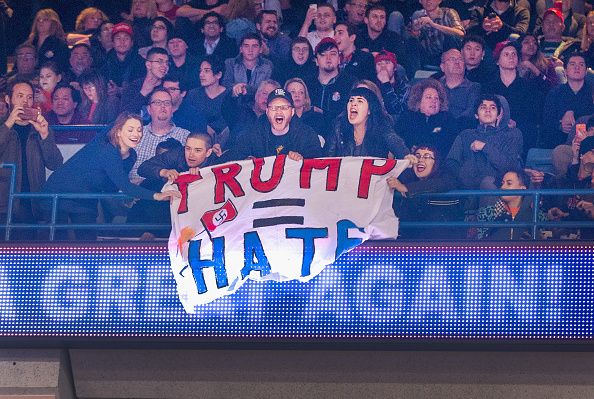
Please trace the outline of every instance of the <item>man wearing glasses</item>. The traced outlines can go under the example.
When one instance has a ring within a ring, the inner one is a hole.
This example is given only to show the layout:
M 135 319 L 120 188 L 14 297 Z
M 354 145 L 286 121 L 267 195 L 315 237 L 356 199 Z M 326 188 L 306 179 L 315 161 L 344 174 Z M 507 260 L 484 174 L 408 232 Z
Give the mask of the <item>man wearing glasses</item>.
M 137 170 L 140 164 L 156 155 L 156 151 L 158 144 L 172 138 L 184 144 L 190 132 L 177 126 L 172 122 L 173 110 L 172 97 L 170 93 L 167 89 L 161 87 L 154 90 L 149 96 L 148 114 L 151 116 L 151 122 L 143 127 L 143 133 L 141 141 L 135 149 L 137 153 L 137 159 L 129 175 L 131 181 L 136 184 L 140 184 L 143 179 L 137 174 Z
M 163 79 L 167 74 L 169 70 L 169 64 L 170 60 L 166 49 L 156 47 L 149 50 L 145 63 L 146 71 L 145 77 L 134 81 L 123 90 L 122 97 L 122 111 L 126 111 L 139 113 L 142 107 L 147 103 L 147 99 L 150 93 L 156 88 L 162 85 Z
M 312 128 L 300 122 L 298 118 L 293 118 L 295 113 L 293 101 L 290 93 L 281 88 L 272 91 L 268 97 L 266 114 L 260 117 L 252 130 L 238 138 L 235 146 L 229 153 L 229 160 L 240 160 L 252 157 L 258 158 L 283 154 L 294 160 L 300 160 L 304 158 L 313 158 L 322 156 L 323 152 L 317 135 Z
M 520 168 L 520 163 L 523 146 L 522 133 L 518 128 L 508 128 L 509 115 L 504 115 L 505 110 L 499 97 L 491 94 L 485 94 L 480 96 L 475 108 L 476 112 L 475 116 L 479 123 L 476 128 L 463 130 L 456 138 L 446 159 L 446 165 L 465 189 L 497 189 L 496 179 L 507 171 Z

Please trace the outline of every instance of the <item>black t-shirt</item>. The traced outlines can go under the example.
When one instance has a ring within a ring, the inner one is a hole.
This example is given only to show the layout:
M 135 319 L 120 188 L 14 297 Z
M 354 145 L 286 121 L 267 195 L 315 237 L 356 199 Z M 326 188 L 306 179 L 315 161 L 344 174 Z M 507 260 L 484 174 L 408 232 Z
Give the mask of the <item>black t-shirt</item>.
M 269 131 L 269 138 L 270 136 L 269 143 L 271 144 L 271 148 L 275 149 L 276 155 L 283 154 L 288 154 L 289 150 L 287 149 L 291 143 L 287 139 L 287 134 L 280 135 L 276 135 Z
M 30 188 L 27 171 L 27 167 L 26 146 L 29 135 L 31 129 L 30 125 L 22 126 L 15 124 L 14 123 L 13 128 L 18 135 L 21 147 L 21 166 L 22 164 L 21 191 L 24 192 L 30 192 Z
M 208 5 L 205 0 L 192 0 L 187 3 L 193 8 L 209 10 L 217 7 L 223 4 L 227 4 L 229 0 L 217 0 L 215 4 L 211 5 Z

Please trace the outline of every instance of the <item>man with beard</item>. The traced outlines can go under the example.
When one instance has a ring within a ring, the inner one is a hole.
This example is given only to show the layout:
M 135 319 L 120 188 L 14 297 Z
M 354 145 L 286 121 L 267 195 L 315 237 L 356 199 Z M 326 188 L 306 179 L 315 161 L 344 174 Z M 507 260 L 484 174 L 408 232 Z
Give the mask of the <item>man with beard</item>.
M 279 88 L 268 95 L 266 115 L 260 117 L 251 131 L 239 137 L 236 145 L 230 152 L 228 160 L 241 160 L 250 157 L 258 158 L 267 156 L 286 155 L 293 160 L 300 160 L 304 158 L 313 158 L 322 156 L 323 152 L 317 135 L 312 128 L 300 122 L 298 118 L 293 118 L 295 113 L 293 101 L 291 95 L 283 89 Z
M 126 87 L 122 94 L 122 111 L 126 111 L 138 113 L 143 106 L 147 104 L 147 99 L 153 90 L 161 85 L 164 78 L 169 70 L 169 55 L 166 50 L 162 48 L 154 47 L 147 54 L 147 58 L 145 62 L 146 72 L 145 77 L 134 81 Z
M 93 65 L 93 61 L 90 46 L 84 43 L 79 43 L 72 47 L 70 51 L 69 64 L 70 69 L 63 74 L 63 81 L 66 82 L 76 83 L 77 80 L 83 72 L 90 70 Z
M 311 105 L 317 107 L 322 110 L 328 120 L 332 120 L 345 109 L 349 96 L 343 93 L 349 93 L 357 78 L 347 72 L 339 72 L 340 55 L 337 42 L 332 38 L 324 38 L 318 45 L 315 51 L 318 68 L 318 74 L 306 80 L 311 100 Z
M 278 17 L 275 11 L 271 10 L 263 10 L 258 15 L 256 19 L 256 28 L 262 39 L 262 54 L 266 56 L 272 61 L 274 65 L 280 65 L 285 63 L 289 60 L 292 40 L 282 32 L 279 31 Z

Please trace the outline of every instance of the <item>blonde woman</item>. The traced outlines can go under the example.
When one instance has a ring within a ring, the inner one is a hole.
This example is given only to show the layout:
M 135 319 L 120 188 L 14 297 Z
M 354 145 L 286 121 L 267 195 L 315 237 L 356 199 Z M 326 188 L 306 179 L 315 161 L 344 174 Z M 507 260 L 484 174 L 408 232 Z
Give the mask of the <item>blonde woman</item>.
M 75 26 L 75 32 L 68 33 L 66 39 L 69 46 L 72 46 L 78 43 L 89 43 L 90 38 L 97 30 L 101 24 L 109 20 L 106 14 L 94 7 L 88 7 L 79 13 L 76 19 Z
M 57 63 L 61 70 L 66 70 L 68 63 L 69 53 L 65 38 L 65 34 L 61 22 L 57 13 L 51 9 L 41 9 L 36 13 L 29 36 L 26 43 L 33 45 L 37 49 L 39 66 L 47 61 L 53 61 Z
M 303 123 L 309 126 L 319 135 L 326 139 L 328 135 L 330 128 L 323 117 L 322 111 L 315 107 L 311 107 L 311 101 L 307 87 L 304 81 L 300 78 L 292 78 L 287 81 L 284 86 L 284 89 L 290 93 L 294 102 L 295 116 Z

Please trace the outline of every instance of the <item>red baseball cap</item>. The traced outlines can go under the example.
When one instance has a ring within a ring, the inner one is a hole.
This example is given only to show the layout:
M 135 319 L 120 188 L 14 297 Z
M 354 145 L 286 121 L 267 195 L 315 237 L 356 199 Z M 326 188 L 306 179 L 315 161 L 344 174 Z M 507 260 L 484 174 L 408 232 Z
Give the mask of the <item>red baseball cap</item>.
M 395 54 L 391 52 L 385 50 L 381 50 L 375 57 L 374 60 L 375 64 L 376 64 L 381 61 L 388 61 L 392 62 L 396 67 L 397 63 L 397 58 Z
M 127 33 L 131 38 L 133 35 L 133 31 L 132 26 L 125 22 L 121 22 L 113 26 L 111 34 L 112 34 L 112 38 L 118 33 L 122 32 Z
M 562 2 L 560 1 L 555 1 L 553 7 L 550 8 L 546 10 L 543 16 L 543 20 L 547 15 L 552 14 L 556 15 L 563 23 L 564 19 L 562 11 Z

